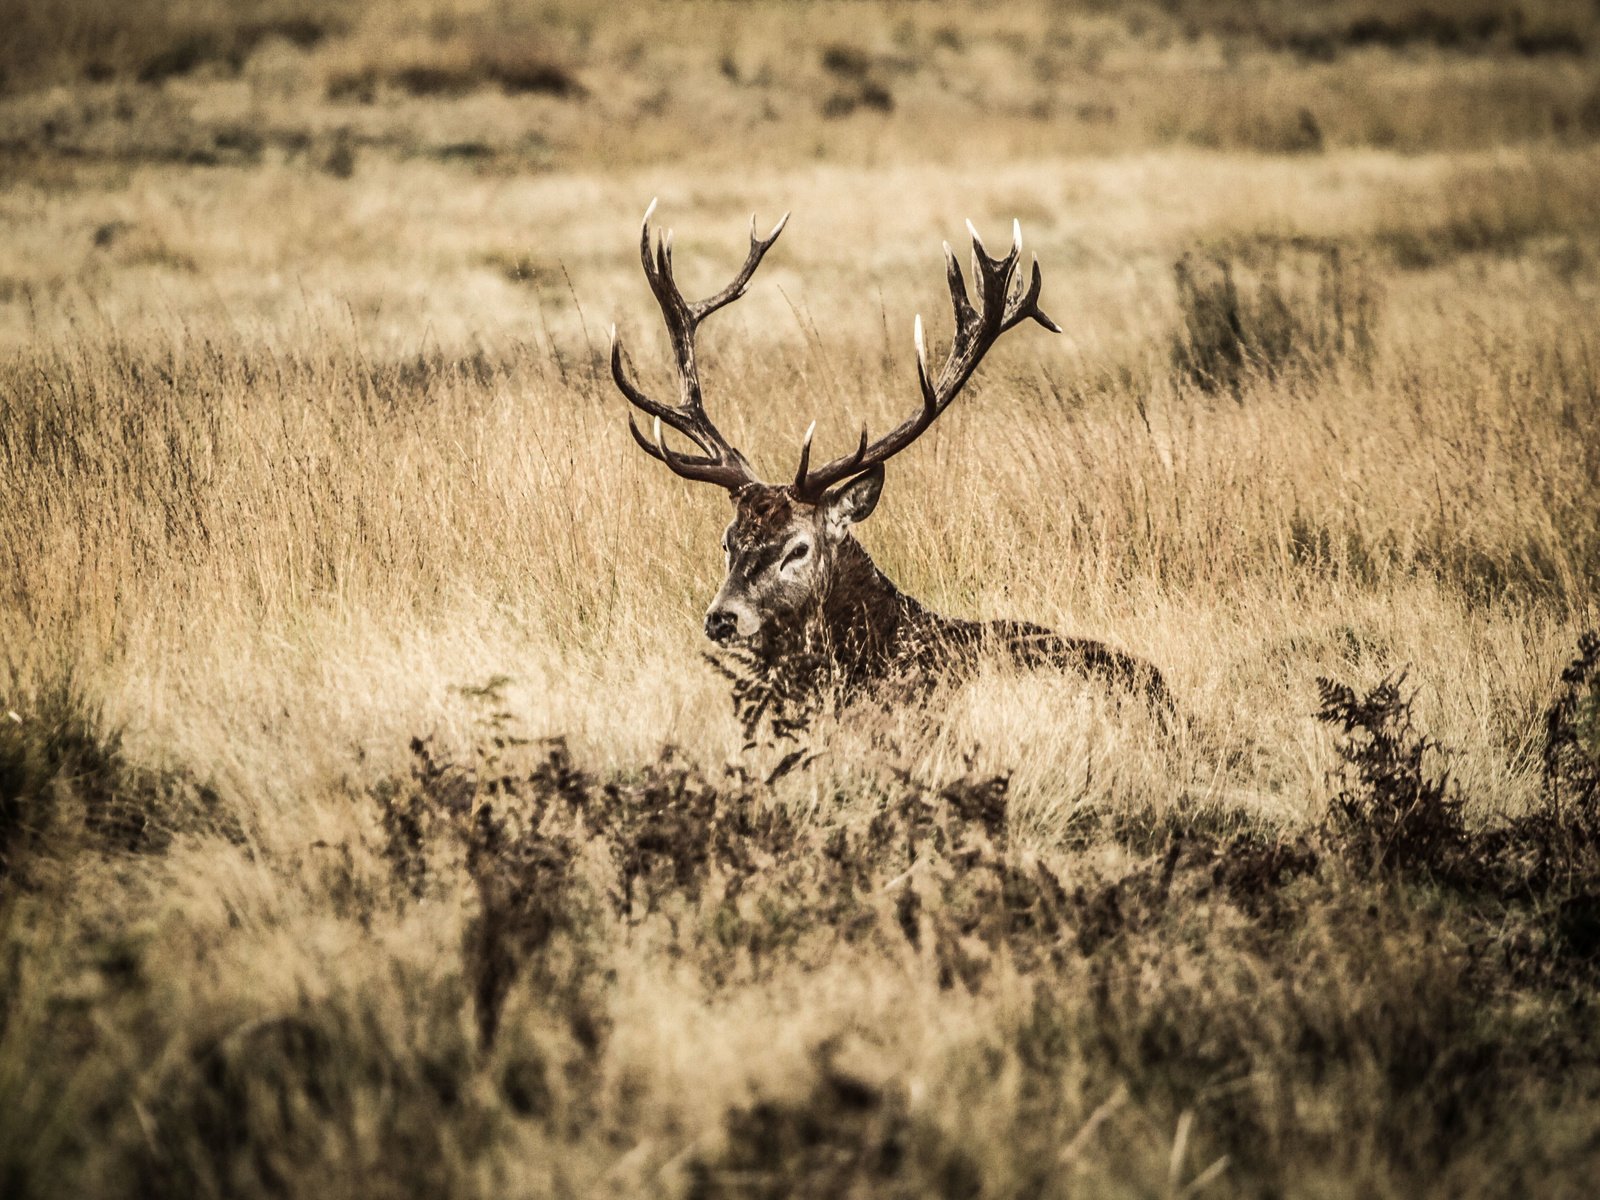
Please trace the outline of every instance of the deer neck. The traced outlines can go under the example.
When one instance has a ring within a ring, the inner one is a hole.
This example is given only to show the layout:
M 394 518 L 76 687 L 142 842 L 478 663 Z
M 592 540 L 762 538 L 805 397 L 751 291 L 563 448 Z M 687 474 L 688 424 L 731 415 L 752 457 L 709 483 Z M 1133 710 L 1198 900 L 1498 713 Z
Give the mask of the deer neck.
M 860 543 L 849 537 L 836 549 L 830 585 L 820 596 L 807 621 L 806 642 L 824 650 L 845 682 L 860 682 L 882 673 L 912 626 L 930 615 L 920 603 L 905 594 L 880 570 Z

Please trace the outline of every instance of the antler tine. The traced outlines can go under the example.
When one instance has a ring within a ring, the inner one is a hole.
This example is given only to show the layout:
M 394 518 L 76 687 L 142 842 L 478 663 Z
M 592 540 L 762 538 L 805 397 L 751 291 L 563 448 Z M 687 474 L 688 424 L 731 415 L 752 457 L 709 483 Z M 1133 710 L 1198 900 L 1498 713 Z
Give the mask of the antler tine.
M 816 425 L 814 420 L 809 427 L 804 439 L 799 466 L 795 477 L 794 490 L 803 497 L 813 495 L 817 490 L 812 484 L 817 475 L 809 470 L 812 441 Z M 869 448 L 868 426 L 863 425 L 858 446 L 852 454 L 829 465 L 836 468 L 840 463 L 848 464 L 842 471 L 841 478 L 857 473 L 861 469 Z
M 658 417 L 654 419 L 652 428 L 653 440 L 646 439 L 629 416 L 629 429 L 636 443 L 678 475 L 689 480 L 715 483 L 731 490 L 737 490 L 752 478 L 747 468 L 711 457 L 697 457 L 679 454 L 666 445 L 662 420 Z
M 1060 326 L 1038 307 L 1038 299 L 1042 285 L 1041 271 L 1036 256 L 1031 260 L 1030 282 L 1009 308 L 1001 329 L 1009 329 L 1025 318 L 1030 318 L 1052 332 L 1057 333 L 1063 332 Z
M 731 283 L 709 298 L 693 303 L 686 300 L 674 277 L 672 261 L 672 233 L 670 229 L 652 241 L 650 221 L 657 204 L 653 199 L 640 226 L 640 255 L 645 275 L 660 308 L 672 343 L 680 380 L 680 403 L 674 407 L 652 400 L 629 378 L 620 341 L 612 331 L 611 360 L 613 379 L 630 403 L 655 420 L 655 441 L 646 438 L 630 416 L 630 430 L 637 444 L 683 477 L 717 483 L 734 491 L 756 479 L 746 459 L 718 430 L 704 412 L 696 358 L 695 337 L 700 323 L 714 311 L 741 297 L 766 252 L 787 224 L 787 212 L 765 239 L 757 236 L 754 214 L 751 219 L 750 249 L 744 264 Z M 660 432 L 663 424 L 691 440 L 704 456 L 681 455 L 667 448 Z
M 808 471 L 812 442 L 816 427 L 816 421 L 812 420 L 804 436 L 800 460 L 796 476 L 795 487 L 803 486 Z
M 749 236 L 750 247 L 746 262 L 734 279 L 728 286 L 713 296 L 689 306 L 696 325 L 718 309 L 742 296 L 750 280 L 765 254 L 786 226 L 790 213 L 786 211 L 765 239 L 757 235 L 755 213 L 751 215 Z
M 654 419 L 666 424 L 695 443 L 698 448 L 709 454 L 714 453 L 718 447 L 707 443 L 705 432 L 693 419 L 693 414 L 657 402 L 644 393 L 628 376 L 625 360 L 626 353 L 614 325 L 611 331 L 610 361 L 613 380 L 631 403 Z M 640 443 L 653 452 L 653 448 L 648 442 Z M 636 441 L 643 437 L 636 432 Z
M 920 314 L 914 325 L 919 384 L 923 401 L 921 410 L 869 446 L 864 435 L 857 451 L 809 471 L 809 436 L 795 487 L 798 493 L 814 502 L 826 488 L 882 463 L 914 442 L 954 400 L 996 339 L 1023 320 L 1031 318 L 1054 333 L 1061 330 L 1037 305 L 1043 279 L 1036 259 L 1032 260 L 1028 282 L 1019 289 L 1014 287 L 1021 250 L 1020 222 L 1014 221 L 1012 245 L 1002 258 L 991 257 L 971 221 L 967 222 L 972 241 L 975 298 L 970 296 L 960 267 L 948 243 L 944 247 L 955 325 L 950 351 L 936 377 L 930 377 Z
M 947 240 L 943 245 L 947 269 L 947 280 L 955 312 L 957 330 L 964 328 L 976 319 L 976 314 L 969 300 L 966 283 L 958 261 Z

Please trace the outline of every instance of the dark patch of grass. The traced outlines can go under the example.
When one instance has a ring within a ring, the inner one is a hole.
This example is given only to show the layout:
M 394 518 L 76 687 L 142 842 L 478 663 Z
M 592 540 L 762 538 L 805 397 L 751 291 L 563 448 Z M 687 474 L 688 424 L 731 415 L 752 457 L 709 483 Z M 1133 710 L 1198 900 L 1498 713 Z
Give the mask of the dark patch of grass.
M 570 67 L 516 42 L 506 46 L 483 46 L 461 56 L 442 52 L 436 59 L 379 66 L 372 65 L 336 74 L 327 82 L 326 93 L 330 100 L 372 103 L 383 86 L 419 98 L 449 99 L 462 97 L 481 88 L 496 87 L 508 95 L 544 95 L 572 101 L 587 97 L 587 90 Z
M 588 92 L 568 68 L 554 62 L 515 58 L 508 58 L 494 62 L 490 77 L 508 94 L 536 94 L 567 98 L 581 98 Z
M 54 681 L 25 698 L 12 698 L 0 712 L 0 886 L 41 845 L 61 840 L 68 845 L 80 842 L 98 852 L 163 853 L 180 833 L 210 833 L 238 843 L 244 839 L 243 827 L 214 790 L 180 771 L 151 769 L 128 760 L 121 730 L 109 724 L 98 706 L 88 699 L 73 673 L 64 670 Z
M 324 1163 L 317 1185 L 345 1193 L 365 1191 L 389 1195 L 444 1195 L 451 1189 L 445 1129 L 483 1145 L 486 1120 L 471 1113 L 463 1082 L 470 1072 L 470 1049 L 447 1022 L 438 1022 L 423 1054 L 386 1044 L 380 1032 L 362 1020 L 359 1010 L 306 1002 L 299 1011 L 243 1024 L 198 1039 L 189 1054 L 163 1066 L 140 1103 L 151 1136 L 134 1151 L 130 1174 L 136 1195 L 304 1195 L 306 1163 Z M 406 1147 L 406 1153 L 382 1154 L 376 1162 L 340 1161 L 339 1147 L 353 1147 L 369 1136 L 385 1147 Z
M 201 25 L 187 29 L 174 28 L 171 41 L 143 58 L 132 72 L 139 83 L 158 84 L 175 77 L 185 76 L 207 66 L 217 66 L 236 74 L 255 50 L 268 39 L 281 38 L 301 49 L 310 49 L 344 28 L 342 22 L 321 15 L 289 14 L 280 17 L 246 21 L 236 24 Z M 116 72 L 107 62 L 96 59 L 85 72 L 95 71 L 102 79 L 114 78 Z
M 544 283 L 552 273 L 551 264 L 535 255 L 525 253 L 505 252 L 486 255 L 483 260 L 485 265 L 491 267 L 507 282 L 527 286 Z
M 320 159 L 319 168 L 336 179 L 349 179 L 355 174 L 357 160 L 356 143 L 347 131 L 342 131 L 333 138 L 332 142 Z
M 388 82 L 411 96 L 424 98 L 459 97 L 474 89 L 482 80 L 480 73 L 470 67 L 459 68 L 445 65 L 421 63 L 400 67 L 388 75 Z
M 885 86 L 870 79 L 853 86 L 832 92 L 823 101 L 819 109 L 822 116 L 829 119 L 844 118 L 862 109 L 884 113 L 894 111 L 893 93 Z
M 847 1046 L 838 1041 L 817 1046 L 812 1054 L 814 1081 L 808 1094 L 793 1100 L 762 1099 L 727 1113 L 725 1153 L 698 1153 L 689 1164 L 688 1200 L 720 1200 L 740 1197 L 839 1196 L 900 1193 L 910 1161 L 918 1163 L 924 1186 L 914 1194 L 972 1200 L 983 1194 L 983 1180 L 976 1162 L 929 1120 L 912 1116 L 904 1084 L 878 1078 L 851 1061 Z
M 1474 213 L 1452 218 L 1429 228 L 1380 228 L 1375 235 L 1376 244 L 1394 259 L 1395 264 L 1405 270 L 1430 269 L 1469 254 L 1489 254 L 1507 257 L 1519 254 L 1527 239 L 1539 233 L 1538 226 L 1513 220 L 1496 220 L 1492 214 Z
M 819 111 L 822 116 L 829 119 L 838 119 L 849 115 L 854 112 L 857 106 L 854 96 L 846 92 L 834 92 L 825 98 L 819 107 Z
M 1228 149 L 1246 147 L 1256 152 L 1269 155 L 1319 154 L 1325 149 L 1325 138 L 1321 123 L 1310 109 L 1303 106 L 1297 109 L 1267 110 L 1251 113 L 1232 128 L 1211 124 L 1189 129 L 1184 136 L 1189 143 L 1209 149 Z M 1087 112 L 1087 119 L 1114 119 L 1114 109 L 1109 115 L 1091 105 L 1079 107 L 1080 118 Z
M 325 94 L 330 101 L 350 103 L 371 104 L 375 102 L 381 78 L 377 69 L 369 68 L 338 72 L 329 78 L 325 87 Z
M 1531 905 L 1541 917 L 1586 928 L 1592 897 L 1600 896 L 1600 706 L 1600 635 L 1588 632 L 1580 641 L 1578 655 L 1561 674 L 1561 685 L 1545 716 L 1544 793 L 1534 811 L 1474 829 L 1464 819 L 1461 796 L 1445 771 L 1430 773 L 1425 764 L 1441 749 L 1415 726 L 1411 698 L 1402 694 L 1404 675 L 1382 682 L 1363 695 L 1344 685 L 1320 679 L 1321 703 L 1317 718 L 1339 728 L 1344 784 L 1330 805 L 1329 837 L 1340 855 L 1363 873 L 1417 878 L 1470 895 L 1489 896 L 1507 905 Z M 1572 940 L 1564 933 L 1551 944 Z
M 823 47 L 819 58 L 823 69 L 838 80 L 838 85 L 822 101 L 819 110 L 822 116 L 829 119 L 843 118 L 863 109 L 885 113 L 893 111 L 895 104 L 892 92 L 878 76 L 876 60 L 871 54 L 855 46 L 843 43 L 833 43 Z
M 231 125 L 217 130 L 213 135 L 213 144 L 220 159 L 255 165 L 261 160 L 266 146 L 266 139 L 260 130 L 248 126 Z
M 1536 246 L 1566 246 L 1566 254 L 1580 253 L 1597 230 L 1596 214 L 1583 181 L 1559 172 L 1535 184 L 1512 168 L 1462 171 L 1445 192 L 1445 210 L 1426 221 L 1409 214 L 1397 213 L 1379 225 L 1372 236 L 1377 247 L 1403 269 L 1424 269 L 1444 265 L 1462 257 L 1478 255 L 1511 258 L 1527 254 Z
M 120 219 L 100 224 L 95 229 L 92 235 L 92 243 L 96 248 L 105 249 L 111 246 L 132 228 L 129 222 Z
M 1285 127 L 1276 147 L 1277 152 L 1286 154 L 1321 153 L 1324 148 L 1324 135 L 1320 124 L 1310 109 L 1301 106 L 1296 112 L 1293 125 Z
M 494 147 L 482 141 L 448 142 L 431 150 L 431 157 L 443 162 L 484 162 L 494 159 L 498 153 Z
M 1231 38 L 1247 40 L 1315 62 L 1332 63 L 1347 53 L 1378 50 L 1396 54 L 1427 52 L 1466 55 L 1505 54 L 1531 58 L 1585 55 L 1594 38 L 1594 13 L 1574 4 L 1529 15 L 1526 6 L 1457 0 L 1402 0 L 1378 6 L 1361 0 L 1335 0 L 1312 6 L 1276 0 L 1237 6 L 1224 0 L 1169 0 L 1165 6 L 1194 38 L 1204 29 Z
M 231 54 L 231 48 L 221 36 L 210 32 L 196 32 L 181 37 L 144 60 L 134 74 L 138 82 L 148 84 L 160 83 L 170 78 L 188 75 L 204 64 L 220 61 Z
M 1552 26 L 1518 29 L 1511 36 L 1511 46 L 1516 53 L 1525 57 L 1567 56 L 1577 58 L 1588 54 L 1592 39 L 1584 32 L 1569 25 L 1550 25 Z
M 895 105 L 892 93 L 886 86 L 869 80 L 861 86 L 856 98 L 858 106 L 871 110 L 885 113 L 893 111 Z
M 1399 51 L 1420 47 L 1452 51 L 1480 51 L 1488 48 L 1506 29 L 1506 19 L 1500 14 L 1489 12 L 1461 15 L 1424 8 L 1409 11 L 1363 14 L 1340 24 L 1321 22 L 1287 30 L 1276 36 L 1269 35 L 1269 44 L 1275 44 L 1314 61 L 1333 62 L 1343 51 L 1376 48 Z
M 1363 368 L 1371 361 L 1379 301 L 1377 288 L 1364 269 L 1335 246 L 1313 253 L 1314 283 L 1287 268 L 1306 257 L 1271 256 L 1265 264 L 1254 266 L 1235 256 L 1184 255 L 1174 267 L 1183 327 L 1173 338 L 1170 356 L 1179 379 L 1212 392 L 1228 391 L 1239 397 L 1248 379 L 1327 370 L 1344 361 Z
M 1600 83 L 1596 83 L 1583 98 L 1576 113 L 1576 124 L 1580 132 L 1591 138 L 1600 137 Z
M 864 79 L 871 73 L 874 65 L 872 55 L 858 47 L 843 43 L 832 43 L 822 49 L 820 57 L 821 64 L 825 70 L 842 78 L 856 80 Z

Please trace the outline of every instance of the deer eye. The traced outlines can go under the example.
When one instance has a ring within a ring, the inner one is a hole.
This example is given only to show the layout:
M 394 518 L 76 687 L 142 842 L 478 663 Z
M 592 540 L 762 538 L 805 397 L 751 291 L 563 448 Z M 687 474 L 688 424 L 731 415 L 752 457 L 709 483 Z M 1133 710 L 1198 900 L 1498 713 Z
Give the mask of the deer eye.
M 797 564 L 802 561 L 810 554 L 810 543 L 802 542 L 790 551 L 785 557 L 782 563 L 782 569 Z

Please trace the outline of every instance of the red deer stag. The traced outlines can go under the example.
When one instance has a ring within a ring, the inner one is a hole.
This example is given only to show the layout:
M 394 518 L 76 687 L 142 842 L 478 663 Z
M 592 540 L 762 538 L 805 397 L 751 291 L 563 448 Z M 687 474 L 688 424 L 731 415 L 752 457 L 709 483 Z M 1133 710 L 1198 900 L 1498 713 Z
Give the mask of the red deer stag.
M 723 537 L 728 574 L 705 617 L 705 632 L 713 642 L 744 647 L 771 673 L 790 667 L 812 677 L 819 661 L 826 669 L 818 685 L 832 684 L 848 695 L 886 684 L 905 686 L 972 667 L 985 652 L 1000 653 L 1027 667 L 1051 665 L 1094 674 L 1141 692 L 1161 710 L 1171 709 L 1164 683 L 1155 667 L 1107 645 L 1018 621 L 973 621 L 942 616 L 900 591 L 876 566 L 850 529 L 873 512 L 883 484 L 885 462 L 912 444 L 946 410 L 999 337 L 1028 318 L 1056 333 L 1060 329 L 1037 305 L 1042 279 L 1036 258 L 1025 283 L 1019 283 L 1020 227 L 1006 256 L 992 258 L 971 225 L 977 306 L 970 300 L 962 272 L 948 244 L 944 247 L 956 326 L 948 357 L 936 375 L 930 375 L 920 315 L 914 326 L 922 407 L 885 436 L 870 442 L 865 428 L 853 452 L 818 466 L 811 462 L 813 423 L 805 438 L 793 483 L 769 485 L 756 477 L 748 461 L 712 424 L 703 407 L 694 338 L 709 315 L 739 298 L 788 219 L 787 213 L 765 238 L 759 237 L 752 217 L 748 258 L 731 283 L 711 297 L 689 303 L 673 279 L 671 231 L 651 245 L 652 201 L 641 228 L 643 269 L 665 319 L 678 368 L 680 401 L 675 407 L 650 398 L 633 381 L 613 326 L 610 365 L 616 384 L 632 405 L 653 419 L 653 436 L 646 438 L 629 414 L 629 428 L 638 446 L 682 477 L 723 487 L 731 494 L 735 514 Z M 681 452 L 667 445 L 663 425 L 689 441 L 695 451 Z

